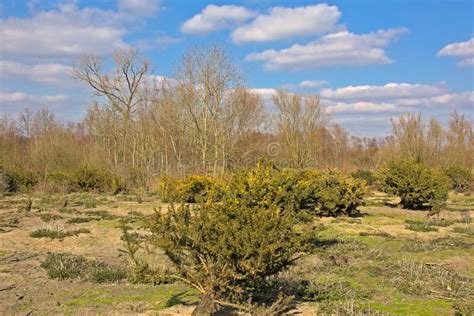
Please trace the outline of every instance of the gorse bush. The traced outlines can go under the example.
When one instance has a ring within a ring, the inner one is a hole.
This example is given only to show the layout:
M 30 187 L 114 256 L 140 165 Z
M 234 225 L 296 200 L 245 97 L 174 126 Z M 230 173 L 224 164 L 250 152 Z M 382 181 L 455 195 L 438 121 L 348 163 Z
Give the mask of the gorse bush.
M 260 163 L 256 168 L 236 173 L 231 179 L 225 191 L 225 198 L 247 203 L 248 207 L 258 206 L 265 207 L 275 205 L 284 211 L 298 212 L 305 211 L 317 216 L 329 216 L 350 215 L 356 212 L 358 206 L 362 204 L 366 188 L 363 181 L 347 177 L 335 170 L 315 171 L 308 171 L 289 169 L 279 170 L 270 164 Z
M 358 169 L 358 170 L 351 173 L 351 177 L 355 179 L 359 179 L 364 180 L 366 181 L 367 185 L 373 185 L 375 182 L 376 178 L 374 172 L 370 170 L 366 169 Z
M 442 169 L 443 174 L 449 178 L 450 182 L 450 189 L 454 190 L 455 192 L 462 193 L 466 192 L 474 188 L 473 180 L 474 181 L 472 174 L 470 169 L 459 166 L 450 166 Z
M 198 175 L 190 175 L 181 180 L 168 176 L 161 177 L 158 186 L 158 193 L 163 202 L 174 202 L 195 203 L 201 200 L 211 200 L 216 201 L 220 199 L 223 193 L 222 190 L 222 186 L 217 179 L 208 176 Z
M 30 192 L 39 181 L 39 176 L 34 172 L 22 170 L 7 170 L 0 167 L 0 179 L 2 190 L 2 192 Z
M 417 209 L 425 207 L 439 209 L 444 206 L 448 195 L 448 188 L 449 184 L 447 178 L 439 172 L 416 162 L 408 160 L 397 160 L 389 162 L 381 171 L 379 175 L 382 186 L 386 192 L 394 194 L 400 197 L 400 203 L 404 208 L 413 209 Z
M 112 175 L 105 171 L 87 166 L 81 168 L 74 173 L 71 180 L 73 185 L 79 190 L 88 191 L 105 192 L 116 191 L 116 187 L 113 186 L 118 186 Z
M 172 183 L 178 195 L 183 191 L 198 194 L 197 204 L 183 204 L 177 207 L 173 205 L 164 213 L 157 212 L 156 217 L 147 221 L 147 227 L 151 230 L 150 241 L 162 249 L 173 264 L 176 273 L 168 277 L 183 280 L 200 291 L 203 297 L 199 308 L 211 310 L 230 302 L 244 311 L 255 310 L 255 306 L 244 305 L 251 300 L 258 300 L 258 293 L 268 288 L 268 278 L 275 275 L 289 267 L 297 257 L 310 247 L 309 238 L 314 240 L 316 228 L 306 225 L 297 231 L 299 219 L 298 214 L 303 210 L 313 214 L 334 216 L 353 213 L 361 202 L 365 187 L 363 181 L 344 176 L 336 170 L 316 171 L 307 171 L 288 169 L 281 170 L 268 163 L 259 163 L 256 167 L 235 172 L 223 187 L 216 186 L 201 177 L 189 178 L 181 184 L 177 182 Z M 138 250 L 139 236 L 124 229 L 125 248 L 137 268 L 141 266 L 135 255 Z M 271 310 L 276 310 L 288 303 L 287 299 L 281 297 L 275 301 Z M 220 197 L 217 203 L 213 198 L 218 195 L 212 190 L 219 190 Z M 180 185 L 186 189 L 179 192 Z M 168 194 L 174 195 L 171 189 Z
M 317 171 L 307 171 L 305 179 L 299 184 L 305 198 L 302 202 L 302 208 L 307 209 L 319 216 L 328 216 L 351 215 L 357 212 L 357 207 L 363 203 L 363 199 L 367 189 L 363 180 L 355 179 L 345 176 L 340 171 L 329 169 L 321 172 Z
M 164 250 L 178 272 L 174 277 L 178 279 L 184 279 L 190 285 L 196 288 L 203 296 L 202 304 L 210 304 L 206 308 L 212 310 L 224 302 L 244 303 L 252 298 L 252 293 L 262 286 L 268 276 L 274 275 L 291 265 L 302 248 L 302 237 L 294 229 L 295 220 L 292 213 L 282 213 L 280 209 L 274 205 L 266 207 L 261 206 L 249 207 L 250 202 L 240 203 L 225 199 L 222 203 L 200 203 L 194 206 L 184 205 L 177 207 L 171 206 L 165 214 L 158 213 L 155 219 L 150 222 L 153 242 Z

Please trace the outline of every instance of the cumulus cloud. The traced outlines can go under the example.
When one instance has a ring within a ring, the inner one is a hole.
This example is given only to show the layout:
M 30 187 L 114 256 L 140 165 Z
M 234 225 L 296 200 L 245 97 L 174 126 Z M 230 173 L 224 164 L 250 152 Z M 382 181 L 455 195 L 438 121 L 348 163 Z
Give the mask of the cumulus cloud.
M 119 0 L 119 9 L 124 12 L 127 12 L 133 14 L 145 16 L 151 16 L 155 14 L 159 10 L 160 6 L 160 1 L 156 0 Z
M 22 109 L 26 107 L 35 108 L 33 107 L 50 106 L 54 106 L 71 100 L 70 96 L 62 94 L 48 95 L 34 95 L 22 92 L 16 92 L 0 91 L 0 103 L 4 110 L 11 110 L 7 112 L 9 112 Z
M 256 13 L 242 6 L 230 5 L 224 5 L 220 6 L 212 5 L 208 5 L 205 9 L 191 18 L 185 21 L 181 28 L 181 32 L 189 34 L 203 34 L 215 31 L 232 27 L 249 19 L 255 16 Z
M 373 64 L 387 64 L 393 61 L 386 55 L 383 48 L 387 46 L 407 30 L 403 28 L 396 29 L 380 30 L 376 32 L 361 35 L 344 31 L 332 34 L 326 35 L 315 41 L 304 44 L 296 44 L 288 48 L 280 50 L 269 49 L 259 53 L 252 53 L 246 57 L 246 61 L 263 61 L 267 70 L 279 70 L 283 69 L 292 70 L 299 70 L 313 68 L 318 68 L 332 66 L 357 66 Z
M 336 6 L 330 6 L 326 4 L 320 4 L 301 7 L 290 8 L 284 7 L 273 7 L 267 15 L 259 15 L 249 24 L 238 27 L 232 34 L 233 41 L 237 43 L 252 42 L 262 42 L 313 35 L 318 35 L 334 31 L 341 14 Z
M 326 101 L 326 108 L 329 113 L 351 113 L 355 112 L 360 113 L 370 112 L 374 113 L 383 112 L 398 112 L 402 110 L 394 105 L 395 104 L 387 103 L 361 102 L 346 103 L 340 102 L 334 103 Z
M 439 56 L 445 56 L 458 57 L 462 59 L 456 64 L 462 67 L 474 67 L 474 37 L 469 40 L 464 42 L 459 42 L 450 44 L 442 48 L 437 54 Z
M 322 98 L 341 100 L 351 99 L 362 100 L 387 99 L 400 98 L 407 98 L 431 96 L 439 95 L 447 92 L 447 88 L 444 84 L 434 85 L 413 84 L 405 83 L 388 83 L 380 86 L 374 85 L 350 86 L 334 89 L 323 89 L 320 94 Z
M 70 71 L 71 67 L 63 64 L 53 63 L 48 63 L 32 65 L 4 60 L 0 60 L 0 80 L 9 80 L 19 78 L 33 82 L 58 87 L 63 87 L 74 84 L 70 76 Z
M 0 20 L 0 41 L 2 45 L 0 56 L 13 59 L 26 58 L 42 59 L 40 58 L 67 58 L 74 57 L 80 54 L 93 51 L 97 54 L 102 55 L 111 53 L 114 49 L 127 46 L 122 39 L 126 32 L 123 26 L 123 16 L 117 12 L 103 10 L 95 8 L 79 8 L 73 3 L 68 3 L 59 6 L 56 10 L 42 11 L 31 17 L 11 17 Z
M 474 106 L 474 91 L 456 92 L 452 92 L 443 84 L 432 85 L 401 83 L 389 83 L 387 84 L 378 86 L 374 85 L 350 86 L 334 89 L 323 89 L 320 93 L 322 103 L 330 113 L 343 113 L 347 114 L 362 113 L 371 113 L 390 112 L 394 113 L 410 111 L 419 111 L 428 107 L 432 109 L 467 108 Z M 261 88 L 259 89 L 252 89 L 253 92 L 260 94 L 266 102 L 271 102 L 271 97 L 277 90 L 270 88 Z

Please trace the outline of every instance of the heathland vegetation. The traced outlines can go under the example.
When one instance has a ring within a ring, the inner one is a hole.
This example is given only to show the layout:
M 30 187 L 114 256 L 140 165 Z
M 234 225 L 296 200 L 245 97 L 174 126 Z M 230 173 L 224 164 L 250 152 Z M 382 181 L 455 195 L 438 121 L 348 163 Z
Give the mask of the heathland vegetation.
M 196 48 L 184 55 L 171 78 L 153 78 L 150 63 L 133 50 L 115 52 L 113 69 L 107 70 L 100 58 L 90 55 L 81 57 L 71 75 L 90 86 L 97 96 L 81 122 L 63 124 L 46 108 L 33 113 L 27 109 L 14 118 L 5 116 L 0 122 L 0 182 L 1 204 L 0 233 L 17 243 L 0 242 L 0 262 L 10 284 L 0 289 L 0 298 L 7 302 L 5 312 L 16 313 L 38 308 L 51 313 L 141 312 L 179 306 L 197 315 L 244 313 L 254 315 L 280 315 L 294 309 L 311 314 L 445 314 L 466 314 L 473 313 L 472 236 L 474 137 L 471 121 L 454 111 L 446 127 L 433 118 L 427 120 L 419 114 L 409 114 L 392 120 L 392 134 L 382 139 L 351 137 L 341 126 L 333 123 L 318 96 L 279 91 L 273 95 L 271 111 L 253 90 L 245 87 L 244 75 L 220 47 Z M 58 301 L 53 307 L 37 301 L 34 287 L 45 286 Z M 54 287 L 62 288 L 66 279 L 72 280 L 75 293 L 58 296 Z M 24 279 L 32 265 L 43 268 L 34 272 L 41 283 Z M 25 286 L 23 297 L 8 294 L 18 286 Z M 26 295 L 34 296 L 29 302 L 15 303 Z M 119 297 L 113 283 L 126 293 Z M 27 260 L 40 257 L 39 265 Z

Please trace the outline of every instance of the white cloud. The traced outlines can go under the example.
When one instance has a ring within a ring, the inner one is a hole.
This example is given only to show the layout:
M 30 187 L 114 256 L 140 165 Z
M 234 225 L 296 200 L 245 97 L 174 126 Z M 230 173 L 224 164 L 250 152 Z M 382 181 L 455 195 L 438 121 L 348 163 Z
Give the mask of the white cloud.
M 100 55 L 111 53 L 114 49 L 127 46 L 121 38 L 127 32 L 123 26 L 124 16 L 114 11 L 107 11 L 94 8 L 86 8 L 80 9 L 73 3 L 68 3 L 59 6 L 56 10 L 42 11 L 31 17 L 20 18 L 12 17 L 0 20 L 0 41 L 2 45 L 0 56 L 13 59 L 28 58 L 40 59 L 45 58 L 70 58 L 86 52 L 93 52 Z
M 70 78 L 70 71 L 71 67 L 63 64 L 50 63 L 31 65 L 4 60 L 0 60 L 0 80 L 8 81 L 15 78 L 19 78 L 34 82 L 57 87 L 63 87 L 72 85 L 74 81 Z
M 160 6 L 160 0 L 119 0 L 119 9 L 124 12 L 127 12 L 133 14 L 145 16 L 151 16 L 155 14 L 159 10 Z
M 336 102 L 338 103 L 328 103 L 326 100 L 326 108 L 329 113 L 347 113 L 356 112 L 360 113 L 369 112 L 394 112 L 401 111 L 401 109 L 396 107 L 394 104 L 388 103 L 360 102 L 348 103 Z
M 273 49 L 251 54 L 246 57 L 246 61 L 263 61 L 267 70 L 278 70 L 282 69 L 297 70 L 335 66 L 350 66 L 376 64 L 387 64 L 393 61 L 385 55 L 384 48 L 393 41 L 401 34 L 407 31 L 403 28 L 397 29 L 380 30 L 373 33 L 359 35 L 345 31 L 323 36 L 318 40 L 303 45 L 296 44 L 288 48 L 277 51 Z
M 439 56 L 445 56 L 460 57 L 461 59 L 457 64 L 462 67 L 470 67 L 474 66 L 474 37 L 469 40 L 464 42 L 459 42 L 450 44 L 441 49 L 437 54 Z
M 299 85 L 302 88 L 316 88 L 327 85 L 328 83 L 327 81 L 323 80 L 317 80 L 319 81 L 311 80 L 307 80 L 300 82 Z
M 335 89 L 323 89 L 321 92 L 321 97 L 329 99 L 344 100 L 348 99 L 365 100 L 383 99 L 404 98 L 408 98 L 440 95 L 447 92 L 447 88 L 444 84 L 436 85 L 410 84 L 408 83 L 387 83 L 387 84 L 380 86 L 373 85 L 351 86 Z
M 59 105 L 71 100 L 70 96 L 62 94 L 48 95 L 34 95 L 22 92 L 16 92 L 0 91 L 0 104 L 2 109 L 6 110 L 9 108 L 12 110 L 20 110 L 26 107 L 34 108 L 35 107 L 48 106 L 52 106 Z
M 238 27 L 232 34 L 233 41 L 237 43 L 271 41 L 311 35 L 317 35 L 327 33 L 334 31 L 341 14 L 336 6 L 330 6 L 326 4 L 318 4 L 309 6 L 292 8 L 280 7 L 275 7 L 271 9 L 268 15 L 259 15 L 249 24 Z
M 217 6 L 215 5 L 209 5 L 198 14 L 185 21 L 181 28 L 182 33 L 195 34 L 202 34 L 223 29 L 232 27 L 249 19 L 256 15 L 256 13 L 242 6 L 230 5 Z

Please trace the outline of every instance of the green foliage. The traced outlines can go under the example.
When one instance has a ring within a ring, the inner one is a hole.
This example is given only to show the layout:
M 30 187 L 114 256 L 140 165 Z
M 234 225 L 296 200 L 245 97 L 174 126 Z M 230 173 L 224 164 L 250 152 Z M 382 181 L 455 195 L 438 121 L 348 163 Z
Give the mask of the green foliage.
M 126 278 L 126 273 L 123 269 L 111 266 L 99 261 L 91 261 L 86 259 L 82 256 L 75 255 L 68 253 L 49 253 L 45 260 L 41 265 L 47 272 L 49 278 L 58 279 L 69 279 L 82 278 L 99 283 L 120 281 Z
M 248 207 L 258 206 L 267 208 L 271 205 L 275 205 L 285 211 L 297 212 L 306 211 L 319 216 L 329 216 L 350 215 L 356 212 L 358 206 L 362 204 L 366 189 L 363 181 L 344 176 L 343 174 L 336 170 L 314 171 L 306 171 L 290 169 L 279 170 L 268 164 L 259 163 L 256 168 L 236 173 L 230 180 L 225 192 L 225 198 L 237 201 L 246 201 Z
M 266 278 L 283 270 L 292 264 L 298 252 L 302 250 L 302 237 L 293 229 L 295 221 L 291 212 L 282 213 L 280 209 L 274 205 L 267 207 L 259 206 L 249 207 L 250 201 L 238 202 L 226 199 L 220 203 L 201 203 L 195 206 L 183 205 L 176 207 L 172 206 L 165 214 L 157 213 L 156 218 L 150 222 L 151 236 L 153 242 L 164 250 L 178 272 L 177 278 L 184 279 L 207 297 L 218 300 L 240 301 L 251 297 L 251 293 L 265 282 Z
M 363 203 L 363 199 L 367 191 L 366 187 L 363 180 L 355 179 L 344 176 L 341 172 L 331 169 L 319 172 L 315 171 L 307 171 L 306 179 L 300 184 L 301 191 L 305 197 L 302 204 L 302 208 L 308 208 L 318 216 L 328 216 L 351 215 L 357 212 L 357 207 Z
M 172 177 L 166 176 L 161 177 L 158 187 L 158 193 L 163 202 L 176 202 L 195 203 L 202 200 L 210 200 L 217 201 L 222 195 L 222 185 L 214 178 L 208 176 L 198 175 L 190 175 L 181 180 Z
M 6 170 L 0 167 L 0 180 L 2 184 L 2 192 L 31 192 L 34 186 L 38 183 L 39 179 L 38 175 L 34 172 L 22 170 Z
M 355 179 L 359 179 L 364 180 L 366 181 L 367 185 L 373 185 L 375 182 L 376 178 L 374 172 L 370 170 L 366 169 L 359 169 L 356 171 L 351 173 L 351 177 Z
M 59 239 L 63 239 L 66 237 L 74 236 L 78 236 L 80 234 L 86 233 L 90 233 L 90 231 L 86 229 L 81 229 L 70 231 L 61 231 L 46 229 L 40 229 L 34 231 L 30 233 L 30 237 L 35 238 L 44 238 Z
M 449 178 L 450 184 L 450 188 L 456 192 L 461 193 L 467 192 L 473 189 L 473 182 L 474 180 L 470 168 L 465 168 L 461 166 L 450 166 L 442 169 L 443 174 Z
M 386 167 L 381 170 L 379 176 L 383 187 L 386 192 L 399 196 L 401 200 L 400 204 L 405 208 L 412 209 L 419 209 L 425 207 L 439 209 L 443 207 L 448 196 L 448 179 L 436 170 L 426 167 L 421 164 L 408 160 L 395 160 L 388 163 Z
M 114 181 L 115 181 L 113 176 L 107 172 L 99 169 L 88 166 L 84 166 L 75 172 L 72 178 L 72 182 L 75 187 L 80 190 L 86 191 L 107 192 L 118 189 L 115 187 L 113 187 Z

